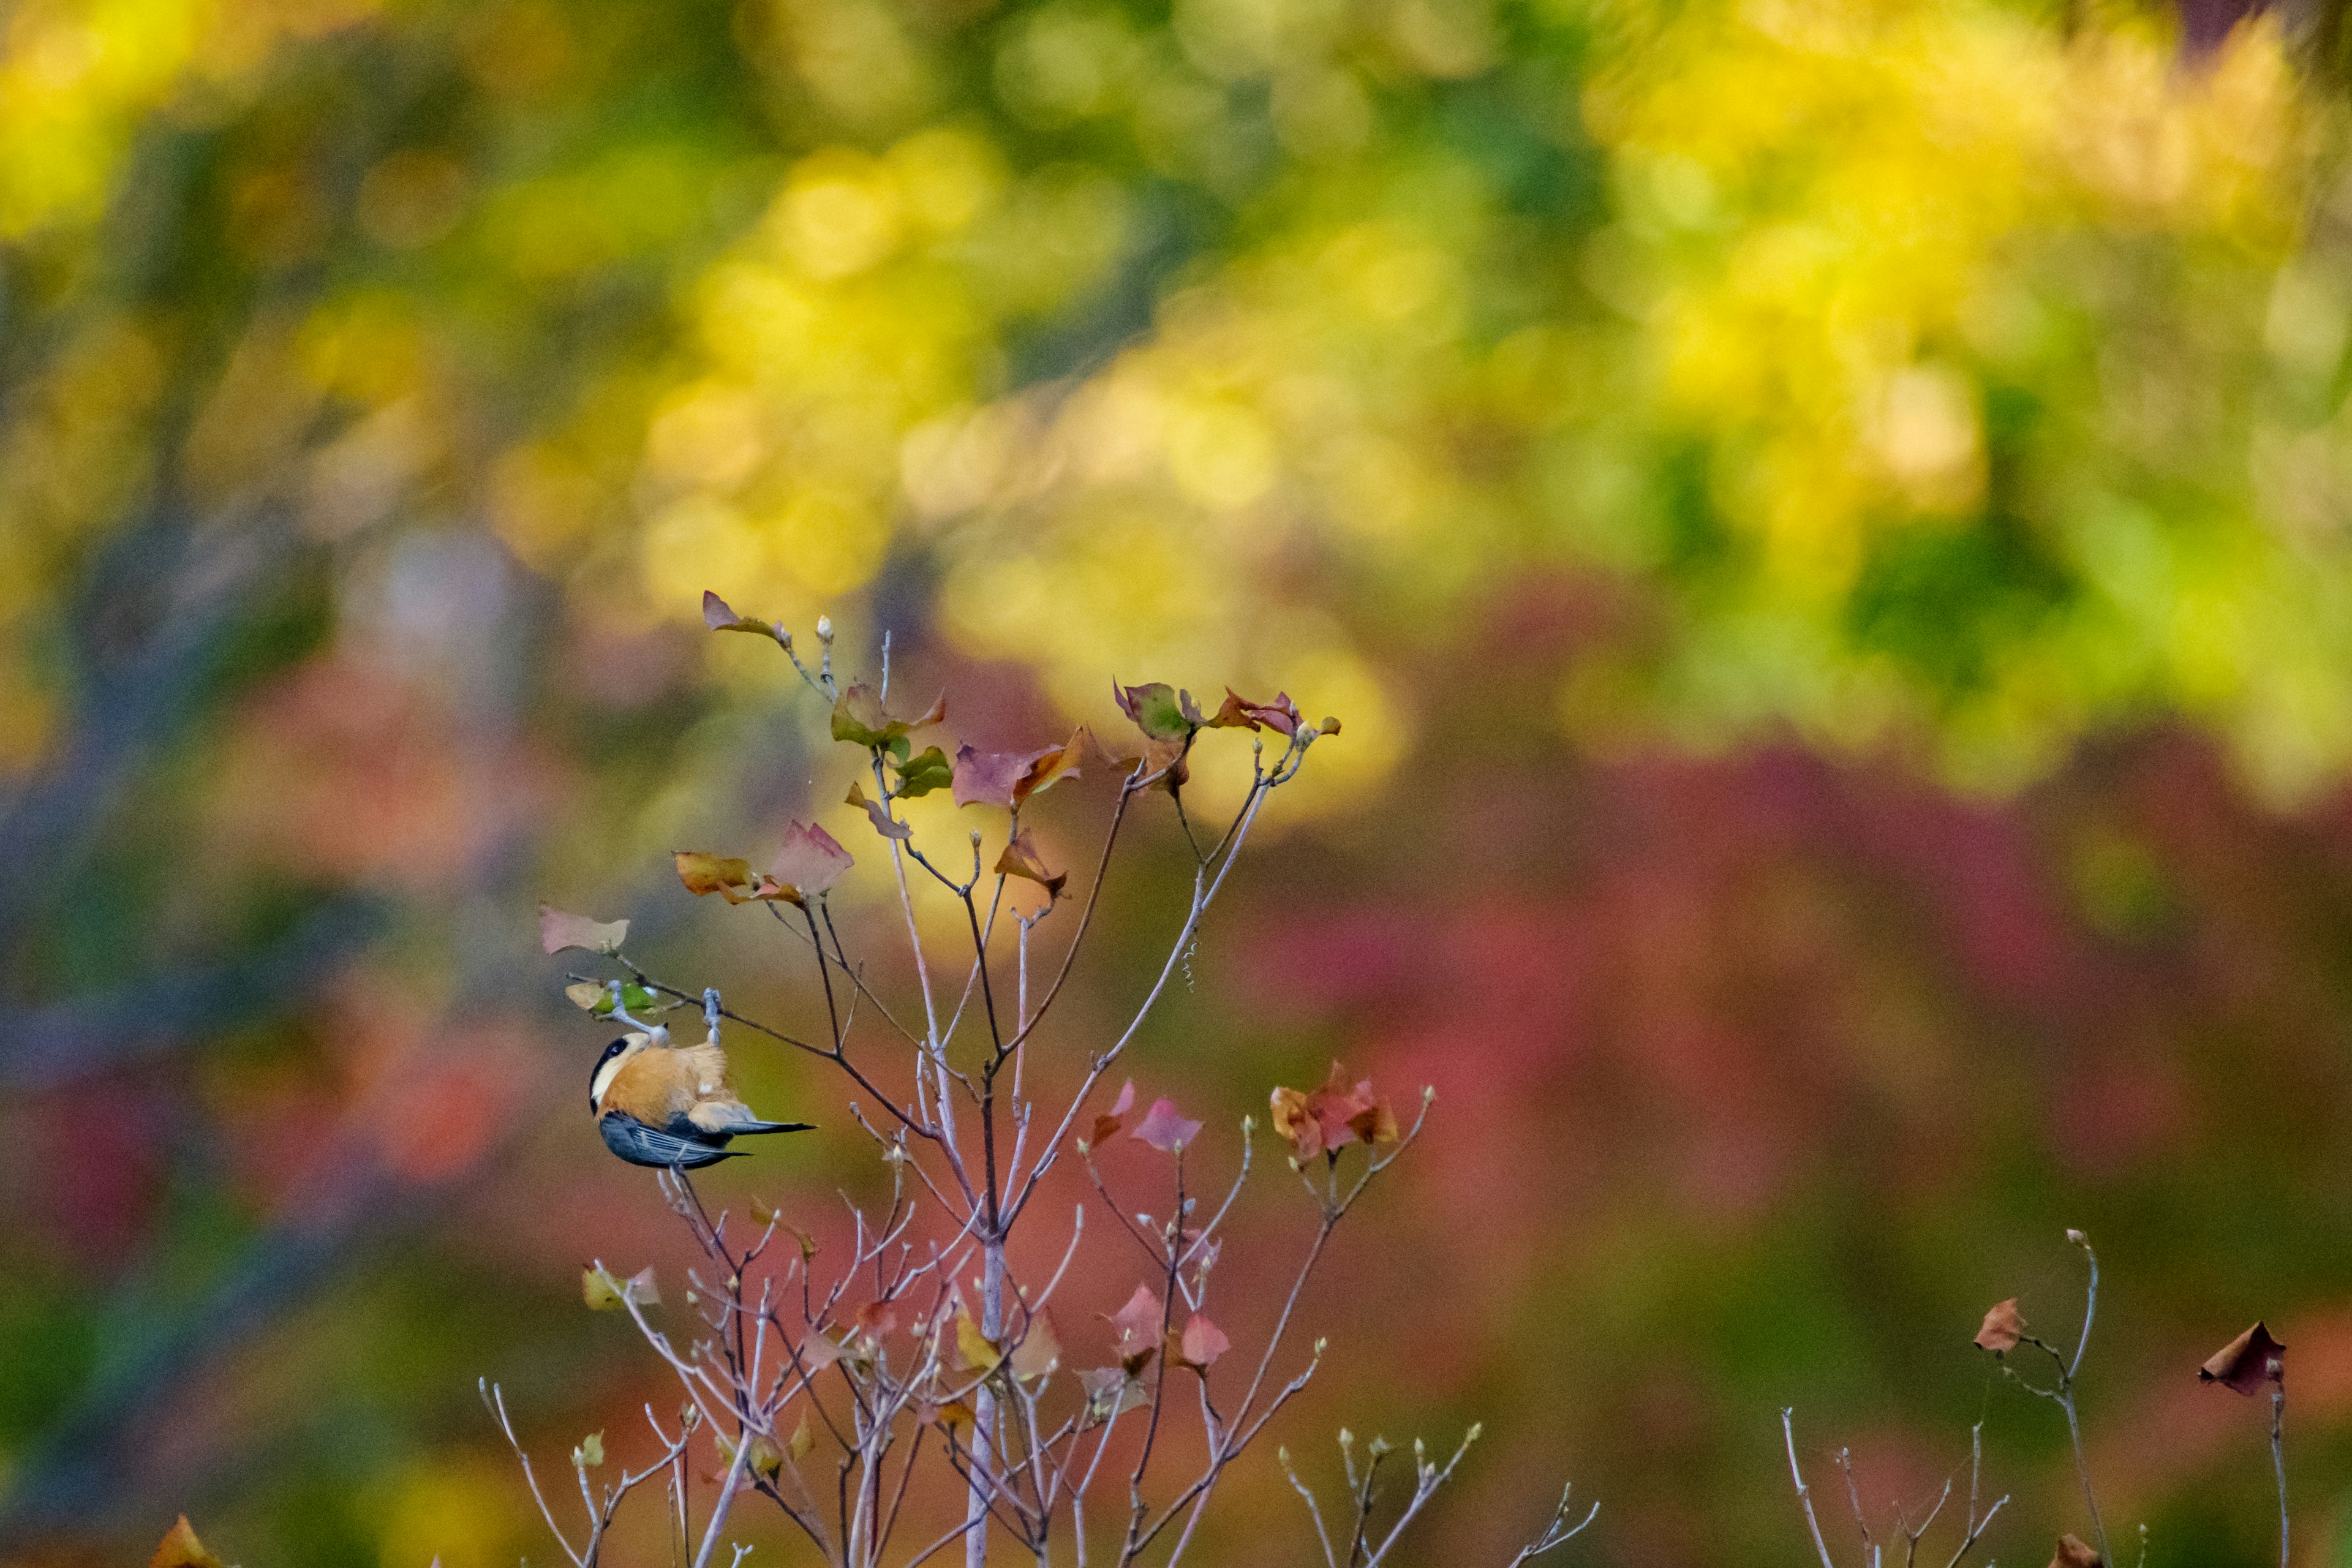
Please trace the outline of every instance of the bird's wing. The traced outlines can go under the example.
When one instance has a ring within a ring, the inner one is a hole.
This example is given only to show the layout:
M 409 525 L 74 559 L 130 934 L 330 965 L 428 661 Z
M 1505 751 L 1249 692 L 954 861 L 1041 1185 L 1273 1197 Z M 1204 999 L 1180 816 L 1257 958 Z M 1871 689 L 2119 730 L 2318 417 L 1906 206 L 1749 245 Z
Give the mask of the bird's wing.
M 656 1048 L 641 1051 L 625 1062 L 609 1085 L 603 1103 L 610 1110 L 622 1112 L 649 1126 L 661 1126 L 683 1116 L 698 1099 L 692 1070 L 677 1059 L 679 1052 Z
M 599 1120 L 599 1129 L 609 1149 L 625 1161 L 646 1166 L 696 1168 L 735 1155 L 730 1152 L 705 1141 L 650 1126 L 624 1112 L 609 1112 Z
M 735 1092 L 728 1062 L 722 1049 L 715 1044 L 704 1043 L 674 1047 L 668 1054 L 680 1081 L 690 1086 L 695 1099 L 734 1099 Z

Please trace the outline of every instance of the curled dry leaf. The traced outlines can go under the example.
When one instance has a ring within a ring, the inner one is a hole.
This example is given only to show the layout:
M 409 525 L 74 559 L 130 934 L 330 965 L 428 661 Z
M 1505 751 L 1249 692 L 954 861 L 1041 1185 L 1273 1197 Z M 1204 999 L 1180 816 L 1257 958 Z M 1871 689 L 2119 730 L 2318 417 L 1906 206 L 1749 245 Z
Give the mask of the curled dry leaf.
M 2258 1394 L 2265 1383 L 2283 1385 L 2284 1346 L 2274 1340 L 2260 1321 L 2204 1363 L 2198 1373 L 2200 1382 L 2218 1383 L 2245 1396 Z
M 1202 1314 L 1195 1312 L 1190 1316 L 1179 1338 L 1175 1354 L 1181 1363 L 1203 1372 L 1231 1348 L 1228 1337 Z
M 1172 1152 L 1192 1143 L 1201 1131 L 1202 1121 L 1184 1120 L 1171 1100 L 1162 1098 L 1155 1101 L 1145 1117 L 1129 1135 L 1164 1152 Z
M 604 922 L 554 908 L 543 901 L 538 908 L 543 951 L 550 954 L 573 948 L 611 955 L 618 953 L 629 929 L 628 920 Z
M 864 810 L 877 832 L 886 837 L 903 841 L 912 838 L 912 829 L 909 825 L 893 819 L 881 804 L 867 798 L 858 782 L 853 782 L 845 797 L 845 804 Z
M 1094 1121 L 1090 1142 L 1097 1146 L 1120 1131 L 1125 1118 L 1132 1109 L 1136 1098 L 1135 1086 L 1130 1079 L 1126 1081 L 1110 1111 L 1097 1116 Z
M 1045 866 L 1036 848 L 1034 837 L 1024 826 L 1014 832 L 993 868 L 999 874 L 1023 878 L 1045 888 L 1052 899 L 1057 899 L 1067 880 L 1067 874 L 1052 872 Z
M 771 899 L 780 896 L 782 891 L 761 879 L 756 884 L 748 861 L 740 858 L 721 856 L 711 852 L 673 851 L 674 865 L 682 886 L 698 897 L 716 892 L 732 905 L 757 899 Z
M 1376 1095 L 1369 1079 L 1348 1084 L 1341 1065 L 1334 1060 L 1325 1084 L 1307 1093 L 1277 1087 L 1270 1096 L 1273 1127 L 1290 1145 L 1295 1156 L 1303 1161 L 1318 1154 L 1334 1155 L 1348 1143 L 1385 1144 L 1399 1141 L 1400 1126 L 1387 1099 Z
M 2104 1560 L 2096 1551 L 2069 1532 L 2059 1538 L 2050 1568 L 2105 1568 Z
M 185 1515 L 182 1514 L 162 1541 L 151 1559 L 149 1568 L 226 1568 L 221 1559 L 205 1548 L 197 1537 Z
M 791 822 L 769 871 L 769 879 L 777 886 L 783 900 L 797 904 L 830 890 L 854 864 L 854 858 L 820 825 L 804 825 L 795 819 Z
M 1228 688 L 1225 700 L 1216 714 L 1208 721 L 1211 727 L 1225 728 L 1244 727 L 1254 730 L 1269 729 L 1287 737 L 1295 734 L 1301 721 L 1299 710 L 1287 694 L 1279 692 L 1271 703 L 1258 703 L 1244 699 Z
M 1160 1301 L 1147 1285 L 1139 1284 L 1125 1306 L 1108 1319 L 1113 1328 L 1117 1352 L 1129 1374 L 1140 1373 L 1159 1346 L 1165 1320 Z
M 740 616 L 722 599 L 713 592 L 705 589 L 701 602 L 706 628 L 715 631 L 739 631 L 765 637 L 781 641 L 776 628 L 772 624 Z
M 944 696 L 939 698 L 921 716 L 909 720 L 889 717 L 877 693 L 861 683 L 844 690 L 836 700 L 830 722 L 833 739 L 873 748 L 884 748 L 904 739 L 914 731 L 943 721 L 946 711 Z
M 1974 1341 L 1975 1345 L 1998 1356 L 2004 1355 L 2020 1342 L 2028 1328 L 2018 1309 L 2017 1299 L 2012 1298 L 1998 1303 L 1986 1313 Z

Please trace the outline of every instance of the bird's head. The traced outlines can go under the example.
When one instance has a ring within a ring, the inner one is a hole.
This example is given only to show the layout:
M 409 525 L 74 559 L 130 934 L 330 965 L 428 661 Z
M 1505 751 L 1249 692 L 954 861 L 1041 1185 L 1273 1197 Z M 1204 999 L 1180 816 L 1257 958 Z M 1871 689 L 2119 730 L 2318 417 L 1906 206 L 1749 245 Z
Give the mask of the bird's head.
M 601 1055 L 592 1073 L 592 1112 L 601 1110 L 604 1100 L 616 1076 L 625 1063 L 650 1044 L 650 1037 L 641 1032 L 632 1032 L 610 1042 Z

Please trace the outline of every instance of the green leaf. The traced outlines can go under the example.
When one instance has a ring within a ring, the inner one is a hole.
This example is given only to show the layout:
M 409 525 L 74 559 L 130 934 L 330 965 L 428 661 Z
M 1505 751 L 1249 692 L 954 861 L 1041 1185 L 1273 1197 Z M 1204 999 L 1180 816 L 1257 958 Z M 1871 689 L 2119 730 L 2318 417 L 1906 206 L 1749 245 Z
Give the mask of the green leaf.
M 940 747 L 934 745 L 909 760 L 902 760 L 898 766 L 898 786 L 897 792 L 899 798 L 916 798 L 951 785 L 953 782 L 953 771 Z
M 575 1468 L 593 1468 L 600 1467 L 604 1463 L 605 1457 L 601 1430 L 586 1436 L 572 1452 L 572 1463 Z

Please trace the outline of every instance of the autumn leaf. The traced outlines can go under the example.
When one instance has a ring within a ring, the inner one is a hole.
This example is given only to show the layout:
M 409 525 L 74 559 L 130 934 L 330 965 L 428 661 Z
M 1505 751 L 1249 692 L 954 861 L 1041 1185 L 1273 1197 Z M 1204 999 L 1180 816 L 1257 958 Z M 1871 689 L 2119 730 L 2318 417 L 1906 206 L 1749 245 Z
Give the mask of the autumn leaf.
M 988 1339 L 968 1311 L 959 1308 L 955 1319 L 956 1342 L 961 1367 L 985 1374 L 993 1371 L 1003 1359 L 1002 1351 Z
M 878 696 L 869 688 L 857 683 L 844 690 L 836 700 L 831 719 L 832 738 L 873 748 L 886 747 L 907 737 L 912 731 L 942 721 L 946 712 L 944 697 L 939 698 L 924 714 L 910 721 L 888 717 Z
M 950 786 L 953 782 L 952 769 L 940 748 L 935 745 L 908 759 L 903 760 L 896 764 L 898 785 L 897 795 L 901 798 L 919 798 L 938 789 Z
M 1134 1083 L 1129 1079 L 1123 1086 L 1121 1091 L 1109 1112 L 1097 1115 L 1093 1124 L 1091 1142 L 1097 1146 L 1121 1130 L 1126 1116 L 1132 1109 L 1136 1096 Z
M 578 982 L 566 985 L 564 992 L 565 996 L 581 1009 L 593 1013 L 609 1010 L 610 994 L 607 986 L 593 982 Z
M 1146 1403 L 1149 1395 L 1142 1384 L 1123 1366 L 1082 1370 L 1077 1376 L 1087 1399 L 1083 1425 L 1088 1426 L 1097 1426 Z
M 1400 1127 L 1388 1100 L 1376 1095 L 1369 1079 L 1348 1084 L 1341 1065 L 1334 1060 L 1325 1084 L 1306 1093 L 1284 1088 L 1275 1089 L 1270 1098 L 1274 1131 L 1289 1143 L 1296 1157 L 1302 1161 L 1322 1154 L 1333 1156 L 1349 1142 L 1393 1143 L 1402 1136 Z
M 607 1271 L 593 1266 L 583 1270 L 583 1294 L 585 1304 L 593 1310 L 620 1310 L 632 1301 L 640 1306 L 659 1304 L 660 1299 L 653 1268 L 649 1266 L 624 1281 L 617 1280 Z
M 726 857 L 709 852 L 673 851 L 675 870 L 685 889 L 698 897 L 717 892 L 732 905 L 757 897 L 749 862 L 741 858 Z
M 630 927 L 627 920 L 605 922 L 565 911 L 543 902 L 539 905 L 540 930 L 544 952 L 550 954 L 574 948 L 612 955 L 618 952 Z
M 799 1420 L 786 1445 L 787 1457 L 795 1464 L 808 1455 L 814 1447 L 808 1408 L 804 1405 L 801 1412 Z
M 982 752 L 967 742 L 959 746 L 954 758 L 953 798 L 958 806 L 983 805 L 1010 808 L 1016 804 L 1016 793 L 1038 764 L 1059 757 L 1065 748 L 1050 747 L 1028 752 Z
M 1067 879 L 1067 874 L 1052 872 L 1045 866 L 1036 849 L 1034 838 L 1024 826 L 1014 832 L 993 868 L 999 874 L 1023 878 L 1045 888 L 1051 899 L 1058 899 Z
M 898 1321 L 898 1309 L 894 1302 L 877 1300 L 860 1307 L 854 1316 L 855 1333 L 871 1344 L 877 1343 L 896 1327 Z
M 1041 1312 L 1032 1317 L 1025 1331 L 1006 1359 L 1010 1369 L 1016 1378 L 1026 1380 L 1045 1377 L 1060 1365 L 1061 1347 L 1049 1318 Z
M 1228 687 L 1225 700 L 1216 714 L 1207 721 L 1209 726 L 1222 728 L 1246 727 L 1254 731 L 1262 728 L 1272 730 L 1286 737 L 1294 735 L 1301 721 L 1299 710 L 1286 693 L 1278 693 L 1271 703 L 1255 703 L 1241 698 Z
M 572 1464 L 575 1468 L 594 1468 L 602 1466 L 605 1460 L 602 1430 L 584 1436 L 572 1452 Z
M 2069 1532 L 2060 1536 L 2050 1568 L 2105 1568 L 2104 1560 L 2096 1551 Z
M 162 1541 L 151 1559 L 149 1568 L 226 1568 L 221 1559 L 203 1546 L 185 1515 L 182 1514 Z
M 1228 1337 L 1202 1314 L 1196 1312 L 1190 1315 L 1179 1339 L 1176 1354 L 1181 1363 L 1203 1372 L 1231 1348 Z
M 768 876 L 779 887 L 784 900 L 797 904 L 830 890 L 854 864 L 853 857 L 819 825 L 803 825 L 796 819 L 790 823 Z
M 1183 1120 L 1171 1100 L 1163 1098 L 1156 1100 L 1130 1135 L 1164 1152 L 1172 1152 L 1192 1143 L 1201 1131 L 1202 1121 Z
M 932 1419 L 951 1432 L 972 1426 L 975 1421 L 975 1414 L 970 1400 L 960 1397 L 936 1407 L 932 1412 Z
M 2017 1299 L 2013 1298 L 1999 1302 L 1986 1313 L 1973 1342 L 1980 1348 L 1990 1352 L 1997 1357 L 2004 1355 L 2017 1345 L 2027 1331 L 2027 1326 L 2017 1308 Z
M 1160 1301 L 1147 1285 L 1139 1284 L 1127 1304 L 1108 1319 L 1114 1330 L 1117 1349 L 1121 1361 L 1130 1374 L 1140 1373 L 1157 1349 L 1165 1320 Z
M 772 1482 L 779 1478 L 783 1463 L 782 1452 L 766 1434 L 758 1434 L 751 1438 L 745 1460 L 747 1468 L 763 1479 Z
M 2219 1383 L 2245 1396 L 2258 1394 L 2265 1382 L 2283 1386 L 2284 1346 L 2273 1339 L 2263 1323 L 2259 1321 L 2204 1363 L 2199 1372 L 2200 1382 Z
M 705 589 L 701 602 L 706 628 L 715 631 L 736 631 L 763 636 L 781 642 L 776 627 L 772 624 L 740 616 L 722 599 L 713 592 Z
M 888 838 L 905 840 L 912 838 L 912 829 L 908 824 L 893 820 L 882 805 L 868 798 L 864 793 L 860 784 L 854 780 L 845 797 L 845 804 L 864 810 L 877 832 Z
M 1162 681 L 1134 687 L 1121 687 L 1114 680 L 1114 697 L 1121 710 L 1150 740 L 1183 742 L 1205 721 L 1188 692 L 1178 691 Z

